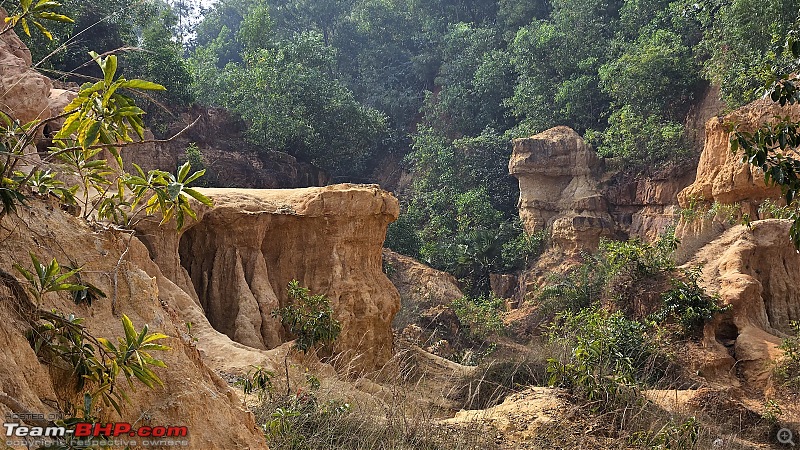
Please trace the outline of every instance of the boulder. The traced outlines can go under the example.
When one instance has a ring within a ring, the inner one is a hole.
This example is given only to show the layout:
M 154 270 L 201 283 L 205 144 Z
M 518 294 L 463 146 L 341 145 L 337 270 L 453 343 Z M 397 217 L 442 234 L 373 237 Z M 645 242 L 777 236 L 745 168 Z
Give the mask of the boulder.
M 401 300 L 401 307 L 392 324 L 400 339 L 401 345 L 407 343 L 420 346 L 437 356 L 450 357 L 456 352 L 463 349 L 467 343 L 458 318 L 450 306 L 453 301 L 464 296 L 456 280 L 452 275 L 432 268 L 410 257 L 385 249 L 383 253 L 385 273 L 398 290 Z
M 383 258 L 385 271 L 389 279 L 398 290 L 404 308 L 414 309 L 425 308 L 440 305 L 448 305 L 453 301 L 463 296 L 456 279 L 450 274 L 432 268 L 410 257 L 392 251 L 388 249 L 383 249 Z
M 382 271 L 381 250 L 388 224 L 397 218 L 399 211 L 397 199 L 376 186 L 343 184 L 317 188 L 271 190 L 211 188 L 200 190 L 214 201 L 214 207 L 198 207 L 198 219 L 176 234 L 174 226 L 160 226 L 154 221 L 141 221 L 137 227 L 153 258 L 172 281 L 189 293 L 202 308 L 212 326 L 235 341 L 256 349 L 272 349 L 291 339 L 271 312 L 289 303 L 287 284 L 296 279 L 314 294 L 326 294 L 343 329 L 333 349 L 356 369 L 371 370 L 379 368 L 392 356 L 392 321 L 400 306 L 400 295 Z
M 513 140 L 513 152 L 509 164 L 509 172 L 519 180 L 520 196 L 518 206 L 525 231 L 531 234 L 547 228 L 551 229 L 552 243 L 567 251 L 575 252 L 579 250 L 596 248 L 601 237 L 613 235 L 617 229 L 609 211 L 608 204 L 599 187 L 598 175 L 603 171 L 603 162 L 575 131 L 567 127 L 559 126 L 528 138 Z

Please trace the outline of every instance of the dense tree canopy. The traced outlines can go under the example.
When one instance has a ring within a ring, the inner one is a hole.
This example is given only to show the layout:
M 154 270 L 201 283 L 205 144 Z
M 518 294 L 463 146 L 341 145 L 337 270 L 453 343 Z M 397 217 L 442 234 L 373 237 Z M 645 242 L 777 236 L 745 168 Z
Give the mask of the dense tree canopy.
M 196 0 L 100 0 L 90 3 L 64 0 L 76 22 L 53 28 L 57 43 L 34 46 L 41 68 L 80 77 L 97 75 L 85 56 L 86 49 L 119 49 L 131 53 L 124 71 L 165 84 L 169 94 L 153 99 L 169 108 L 194 102 L 226 107 L 245 119 L 248 139 L 265 150 L 282 150 L 323 167 L 338 181 L 373 181 L 385 162 L 402 160 L 415 181 L 402 197 L 405 217 L 392 228 L 391 242 L 442 268 L 461 273 L 482 289 L 487 271 L 508 270 L 517 263 L 510 253 L 496 250 L 520 236 L 515 217 L 516 184 L 505 175 L 510 139 L 565 124 L 584 134 L 601 154 L 622 159 L 631 170 L 645 170 L 694 154 L 685 129 L 691 109 L 704 96 L 710 83 L 718 83 L 729 108 L 754 99 L 771 73 L 789 71 L 794 59 L 774 48 L 798 22 L 798 0 L 392 0 L 219 0 L 199 15 Z M 479 268 L 458 263 L 468 252 L 485 255 Z M 156 126 L 169 119 L 154 104 L 147 108 Z M 494 241 L 491 249 L 480 243 Z

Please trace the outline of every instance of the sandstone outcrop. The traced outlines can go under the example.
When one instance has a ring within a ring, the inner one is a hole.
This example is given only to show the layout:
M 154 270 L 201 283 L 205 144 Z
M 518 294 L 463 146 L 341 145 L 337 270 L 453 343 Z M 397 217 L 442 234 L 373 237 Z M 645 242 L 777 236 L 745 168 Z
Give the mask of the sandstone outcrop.
M 388 249 L 383 249 L 383 258 L 385 270 L 389 279 L 398 290 L 404 308 L 415 309 L 426 308 L 439 305 L 448 305 L 453 301 L 463 296 L 456 279 L 450 274 L 432 268 L 410 257 L 392 251 Z
M 462 348 L 464 337 L 461 333 L 461 323 L 449 304 L 464 296 L 456 280 L 452 275 L 432 268 L 410 257 L 396 253 L 388 249 L 383 249 L 384 269 L 389 279 L 399 291 L 401 302 L 400 312 L 396 315 L 392 325 L 400 339 L 414 345 L 418 345 L 439 356 L 452 356 L 455 351 Z
M 752 131 L 777 116 L 800 117 L 800 106 L 781 107 L 767 98 L 753 102 L 725 116 L 713 118 L 706 123 L 706 136 L 705 145 L 698 165 L 696 179 L 692 184 L 678 194 L 678 200 L 681 207 L 686 208 L 694 203 L 707 204 L 714 202 L 725 204 L 740 203 L 743 213 L 749 214 L 752 218 L 758 217 L 758 207 L 763 200 L 781 198 L 781 193 L 778 187 L 766 185 L 761 171 L 741 162 L 742 152 L 735 154 L 730 150 L 728 126 L 737 123 L 742 131 Z
M 520 188 L 519 212 L 527 233 L 531 233 L 550 227 L 555 246 L 571 254 L 581 250 L 593 250 L 601 237 L 615 238 L 638 237 L 653 241 L 673 223 L 677 209 L 676 195 L 694 179 L 694 168 L 681 165 L 665 167 L 647 177 L 633 177 L 623 172 L 615 173 L 606 170 L 606 164 L 577 133 L 567 127 L 556 127 L 537 135 L 514 141 L 514 150 L 509 165 L 509 172 L 519 180 Z
M 150 329 L 171 336 L 166 343 L 173 349 L 153 355 L 165 361 L 167 367 L 156 371 L 165 384 L 152 390 L 139 386 L 134 390 L 126 389 L 131 401 L 123 407 L 123 421 L 145 420 L 139 425 L 171 425 L 188 427 L 190 448 L 224 449 L 267 448 L 251 414 L 242 408 L 240 400 L 224 381 L 204 364 L 197 350 L 210 351 L 253 364 L 265 364 L 266 356 L 232 342 L 212 329 L 190 297 L 167 279 L 150 259 L 146 248 L 134 237 L 122 232 L 93 230 L 83 221 L 39 200 L 31 199 L 28 207 L 18 208 L 18 215 L 5 215 L 0 222 L 0 268 L 8 277 L 17 274 L 11 267 L 13 262 L 30 267 L 29 250 L 46 262 L 55 257 L 62 263 L 82 267 L 82 280 L 93 284 L 106 293 L 108 298 L 97 300 L 90 305 L 76 305 L 67 294 L 46 293 L 41 308 L 47 310 L 54 308 L 83 318 L 89 334 L 114 340 L 123 333 L 119 318 L 123 313 L 130 317 L 137 329 L 148 323 Z M 19 306 L 25 301 L 5 283 L 0 283 L 0 368 L 0 392 L 14 398 L 30 412 L 46 414 L 55 413 L 53 400 L 64 400 L 64 379 L 38 360 L 25 335 L 27 326 Z M 193 322 L 193 333 L 199 340 L 197 349 L 184 335 L 188 321 Z M 102 421 L 119 420 L 111 409 L 100 409 Z M 0 401 L 0 413 L 5 417 L 13 411 Z
M 169 278 L 191 295 L 202 308 L 212 326 L 235 341 L 256 349 L 272 349 L 289 339 L 277 319 L 270 316 L 272 311 L 289 303 L 286 287 L 294 278 L 315 293 L 325 294 L 330 300 L 337 318 L 342 324 L 342 332 L 333 349 L 355 368 L 369 370 L 380 368 L 392 355 L 391 323 L 400 306 L 400 295 L 382 271 L 381 250 L 388 224 L 397 218 L 399 208 L 396 198 L 375 186 L 343 184 L 325 187 L 285 190 L 202 189 L 216 204 L 211 208 L 198 208 L 198 221 L 188 225 L 179 235 L 170 227 L 158 227 L 151 223 L 141 222 L 139 228 L 151 255 Z
M 595 248 L 601 237 L 614 235 L 616 227 L 608 211 L 608 205 L 599 188 L 598 177 L 603 170 L 603 162 L 575 131 L 567 127 L 559 126 L 529 138 L 515 139 L 513 143 L 513 152 L 509 164 L 509 172 L 519 180 L 520 189 L 519 210 L 526 232 L 533 233 L 550 227 L 553 244 L 568 251 Z
M 323 186 L 330 182 L 329 176 L 320 169 L 283 152 L 260 148 L 250 143 L 244 138 L 245 124 L 223 109 L 193 106 L 179 116 L 165 133 L 170 136 L 180 132 L 190 124 L 194 124 L 170 141 L 135 145 L 124 150 L 123 157 L 126 162 L 139 164 L 144 170 L 159 169 L 172 172 L 187 159 L 186 149 L 192 143 L 197 145 L 207 170 L 204 182 L 211 186 L 266 189 Z M 154 137 L 148 132 L 147 138 Z
M 737 369 L 742 375 L 745 382 L 764 387 L 771 373 L 771 363 L 782 353 L 777 347 L 790 330 L 790 322 L 800 320 L 800 292 L 795 288 L 800 276 L 800 257 L 787 236 L 791 221 L 771 219 L 754 222 L 751 229 L 740 225 L 727 230 L 724 234 L 700 250 L 687 266 L 702 266 L 702 284 L 707 291 L 718 293 L 723 304 L 732 306 L 730 311 L 717 316 L 705 326 L 703 344 L 711 352 L 699 361 L 701 374 L 711 380 L 723 380 L 735 377 Z
M 51 80 L 32 69 L 31 53 L 14 32 L 9 32 L 0 37 L 0 100 L 0 109 L 7 114 L 11 114 L 23 124 L 34 120 L 47 118 L 51 115 L 49 97 L 52 86 Z M 0 23 L 5 24 L 6 12 L 0 7 Z
M 678 211 L 677 194 L 692 182 L 695 176 L 695 168 L 688 165 L 675 165 L 663 169 L 645 178 L 639 177 L 632 179 L 625 179 L 623 173 L 612 178 L 604 184 L 604 194 L 607 198 L 610 206 L 610 214 L 621 229 L 626 230 L 629 236 L 637 236 L 650 241 L 654 240 L 670 226 L 674 224 L 675 218 Z

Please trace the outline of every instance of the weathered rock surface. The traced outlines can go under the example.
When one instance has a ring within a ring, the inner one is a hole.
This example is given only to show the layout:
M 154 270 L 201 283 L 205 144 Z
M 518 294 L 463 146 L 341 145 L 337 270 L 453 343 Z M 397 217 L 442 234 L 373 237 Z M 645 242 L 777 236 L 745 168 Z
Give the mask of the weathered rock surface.
M 519 179 L 521 193 L 519 203 L 520 217 L 527 233 L 534 233 L 550 227 L 552 240 L 556 246 L 573 251 L 580 249 L 596 247 L 601 236 L 612 236 L 616 227 L 608 211 L 608 205 L 599 188 L 598 176 L 603 171 L 603 162 L 575 131 L 567 127 L 559 126 L 529 138 L 515 139 L 513 143 L 513 152 L 509 165 L 509 173 Z
M 0 108 L 3 112 L 11 114 L 23 123 L 38 119 L 50 118 L 50 104 L 48 98 L 52 85 L 50 79 L 31 69 L 31 53 L 14 32 L 9 32 L 0 37 Z M 6 11 L 0 8 L 0 23 L 5 24 L 4 20 L 7 16 Z
M 392 251 L 388 249 L 383 249 L 383 259 L 386 270 L 387 276 L 399 292 L 404 309 L 408 307 L 412 309 L 425 308 L 438 305 L 446 305 L 463 296 L 456 279 L 450 274 L 432 268 L 410 257 Z
M 181 114 L 178 120 L 169 127 L 167 134 L 172 136 L 190 124 L 195 123 L 171 141 L 136 145 L 124 150 L 123 155 L 126 162 L 139 164 L 144 170 L 159 169 L 172 172 L 187 159 L 186 150 L 190 143 L 195 143 L 200 151 L 207 170 L 204 180 L 210 186 L 268 189 L 319 186 L 327 185 L 330 177 L 320 169 L 283 152 L 258 148 L 244 139 L 245 124 L 223 109 L 194 106 Z
M 452 275 L 432 268 L 410 257 L 396 253 L 388 249 L 383 249 L 384 269 L 389 279 L 399 291 L 401 302 L 401 307 L 392 324 L 395 331 L 401 339 L 421 347 L 434 354 L 447 357 L 463 347 L 463 337 L 460 321 L 450 306 L 453 301 L 463 297 L 457 281 Z
M 700 250 L 687 266 L 702 265 L 702 283 L 708 292 L 717 292 L 723 304 L 731 305 L 731 311 L 716 317 L 705 326 L 703 344 L 711 353 L 700 362 L 700 373 L 711 379 L 735 378 L 736 370 L 741 373 L 745 382 L 764 387 L 771 373 L 771 364 L 782 352 L 777 348 L 785 334 L 790 332 L 790 322 L 800 320 L 800 292 L 795 288 L 800 275 L 800 257 L 789 240 L 788 233 L 790 224 L 788 220 L 769 219 L 754 222 L 751 229 L 741 226 L 734 227 Z
M 0 269 L 10 276 L 17 273 L 10 267 L 14 262 L 30 267 L 29 250 L 48 262 L 53 256 L 63 263 L 82 267 L 82 279 L 95 285 L 107 294 L 108 298 L 95 301 L 91 306 L 74 304 L 67 294 L 47 293 L 41 307 L 46 310 L 54 308 L 84 318 L 88 332 L 98 337 L 115 338 L 122 335 L 121 314 L 127 314 L 138 329 L 147 323 L 151 330 L 170 335 L 167 343 L 173 350 L 154 354 L 165 361 L 167 367 L 156 370 L 165 385 L 152 390 L 137 385 L 136 391 L 127 390 L 132 402 L 124 406 L 122 420 L 134 422 L 146 418 L 140 425 L 186 425 L 189 430 L 190 448 L 224 449 L 267 448 L 251 414 L 242 409 L 240 400 L 224 381 L 205 365 L 199 352 L 212 352 L 256 364 L 264 364 L 266 356 L 232 342 L 213 330 L 191 298 L 161 274 L 141 242 L 125 233 L 110 231 L 94 231 L 83 221 L 34 199 L 15 216 L 7 214 L 0 222 Z M 27 326 L 19 306 L 24 301 L 0 283 L 0 348 L 0 391 L 22 403 L 28 411 L 46 414 L 55 412 L 52 400 L 76 400 L 64 397 L 63 378 L 39 361 L 25 336 Z M 197 348 L 182 335 L 187 321 L 193 322 L 193 333 L 199 340 Z M 103 421 L 121 420 L 107 407 L 100 412 Z M 0 403 L 0 413 L 4 416 L 12 410 Z
M 742 212 L 758 218 L 758 205 L 767 198 L 775 199 L 781 196 L 779 187 L 765 185 L 762 173 L 741 161 L 742 152 L 735 154 L 730 150 L 729 135 L 726 126 L 737 123 L 742 131 L 752 131 L 776 116 L 800 117 L 800 106 L 781 107 L 768 99 L 756 101 L 739 109 L 724 117 L 716 117 L 706 122 L 706 136 L 705 145 L 699 161 L 696 178 L 692 184 L 678 194 L 679 206 L 686 208 L 692 203 L 710 204 L 715 201 L 724 204 L 740 203 Z
M 387 225 L 396 218 L 400 210 L 396 199 L 376 186 L 346 185 L 286 190 L 202 189 L 215 203 L 215 207 L 198 209 L 198 221 L 177 234 L 171 229 L 143 223 L 139 227 L 153 258 L 169 278 L 193 296 L 215 328 L 235 341 L 256 349 L 272 349 L 289 339 L 278 321 L 270 315 L 272 311 L 289 303 L 286 287 L 294 278 L 313 292 L 327 295 L 342 326 L 342 332 L 334 347 L 336 353 L 345 354 L 355 368 L 372 370 L 381 367 L 392 355 L 391 323 L 400 306 L 400 295 L 382 271 L 381 250 Z
M 552 240 L 556 247 L 568 253 L 595 249 L 601 237 L 622 239 L 635 236 L 653 240 L 673 223 L 677 206 L 676 194 L 691 182 L 695 174 L 690 167 L 676 166 L 664 168 L 648 177 L 631 177 L 623 173 L 607 173 L 605 163 L 577 133 L 567 127 L 556 127 L 531 137 L 515 140 L 513 153 L 509 165 L 509 172 L 519 180 L 520 188 L 519 212 L 526 231 L 532 233 L 550 227 Z
M 693 181 L 696 172 L 692 166 L 676 165 L 661 170 L 645 178 L 624 179 L 622 175 L 616 176 L 605 182 L 603 190 L 610 206 L 610 214 L 621 229 L 626 230 L 629 236 L 637 236 L 651 241 L 655 239 L 674 223 L 678 208 L 676 195 Z

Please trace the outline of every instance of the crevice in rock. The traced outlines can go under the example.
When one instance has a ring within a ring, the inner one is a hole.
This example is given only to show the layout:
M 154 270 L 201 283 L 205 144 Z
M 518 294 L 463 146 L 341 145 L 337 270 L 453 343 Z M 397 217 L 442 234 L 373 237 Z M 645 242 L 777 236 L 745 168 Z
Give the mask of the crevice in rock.
M 735 350 L 735 346 L 739 333 L 739 328 L 734 324 L 732 316 L 723 320 L 715 329 L 715 340 L 725 347 L 731 357 L 736 359 Z

